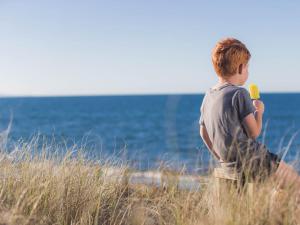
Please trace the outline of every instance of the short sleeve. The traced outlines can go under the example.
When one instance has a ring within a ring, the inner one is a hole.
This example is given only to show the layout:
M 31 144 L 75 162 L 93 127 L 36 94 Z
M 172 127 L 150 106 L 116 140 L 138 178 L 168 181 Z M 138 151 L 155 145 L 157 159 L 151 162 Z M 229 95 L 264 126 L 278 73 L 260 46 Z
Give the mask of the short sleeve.
M 254 113 L 255 111 L 255 107 L 254 107 L 248 91 L 246 89 L 242 88 L 241 88 L 237 90 L 234 96 L 233 103 L 235 108 L 236 108 L 239 119 L 242 122 L 245 117 L 251 113 Z

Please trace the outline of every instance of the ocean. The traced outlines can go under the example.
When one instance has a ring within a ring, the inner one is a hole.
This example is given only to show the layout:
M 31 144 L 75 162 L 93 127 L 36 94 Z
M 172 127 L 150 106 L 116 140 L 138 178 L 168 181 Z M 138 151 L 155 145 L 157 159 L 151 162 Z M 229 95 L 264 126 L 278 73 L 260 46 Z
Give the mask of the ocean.
M 185 168 L 190 172 L 200 172 L 206 168 L 212 160 L 199 135 L 199 127 L 198 122 L 200 114 L 199 109 L 204 95 L 198 95 L 155 95 L 133 96 L 104 96 L 68 97 L 0 98 L 0 127 L 3 131 L 12 119 L 12 126 L 9 135 L 9 143 L 8 148 L 21 140 L 26 143 L 38 136 L 43 140 L 53 140 L 57 143 L 63 143 L 66 148 L 74 146 L 84 147 L 87 155 L 93 159 L 112 157 L 137 169 L 142 170 L 153 169 L 163 165 L 175 168 Z M 281 152 L 288 146 L 292 136 L 296 135 L 291 144 L 285 160 L 289 162 L 293 162 L 299 159 L 298 154 L 300 146 L 300 136 L 295 134 L 300 128 L 300 93 L 284 94 L 266 94 L 262 93 L 260 98 L 265 102 L 264 131 L 259 140 L 264 142 L 273 153 Z

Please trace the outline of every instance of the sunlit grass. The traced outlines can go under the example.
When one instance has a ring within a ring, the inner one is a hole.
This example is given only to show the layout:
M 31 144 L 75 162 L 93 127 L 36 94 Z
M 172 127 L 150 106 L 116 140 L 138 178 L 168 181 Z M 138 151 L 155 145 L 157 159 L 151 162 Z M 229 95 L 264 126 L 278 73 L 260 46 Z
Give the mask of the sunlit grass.
M 199 224 L 207 225 L 214 224 L 298 224 L 300 220 L 300 213 L 296 196 L 292 191 L 284 190 L 275 192 L 273 183 L 271 179 L 262 184 L 257 184 L 253 196 L 249 197 L 246 191 L 239 191 L 233 187 L 223 190 L 221 198 L 217 198 L 214 186 L 214 178 L 208 177 L 199 179 L 200 189 L 180 189 L 178 183 L 180 174 L 161 169 L 161 185 L 152 185 L 134 184 L 129 180 L 134 173 L 125 165 L 109 160 L 100 163 L 88 160 L 81 154 L 71 149 L 62 157 L 56 152 L 49 154 L 50 150 L 55 150 L 55 146 L 43 145 L 41 149 L 37 151 L 36 140 L 29 143 L 19 143 L 10 154 L 2 151 L 0 158 L 0 224 L 94 224 L 186 224 L 190 225 Z

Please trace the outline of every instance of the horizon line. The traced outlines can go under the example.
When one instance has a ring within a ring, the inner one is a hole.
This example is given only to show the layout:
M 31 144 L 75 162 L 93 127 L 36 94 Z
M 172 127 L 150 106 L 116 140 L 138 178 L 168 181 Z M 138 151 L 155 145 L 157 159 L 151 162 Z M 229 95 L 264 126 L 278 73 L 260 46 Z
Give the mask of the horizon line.
M 61 94 L 55 95 L 0 95 L 1 100 L 2 99 L 9 98 L 52 98 L 67 97 L 65 98 L 72 97 L 114 97 L 114 96 L 118 97 L 125 96 L 123 97 L 130 96 L 159 96 L 180 95 L 203 95 L 206 93 L 204 92 L 190 92 L 192 93 L 186 92 L 182 92 L 184 93 L 117 93 L 97 94 L 69 94 L 63 95 L 65 94 L 59 95 Z M 300 94 L 300 91 L 268 91 L 266 92 L 259 92 L 262 94 Z

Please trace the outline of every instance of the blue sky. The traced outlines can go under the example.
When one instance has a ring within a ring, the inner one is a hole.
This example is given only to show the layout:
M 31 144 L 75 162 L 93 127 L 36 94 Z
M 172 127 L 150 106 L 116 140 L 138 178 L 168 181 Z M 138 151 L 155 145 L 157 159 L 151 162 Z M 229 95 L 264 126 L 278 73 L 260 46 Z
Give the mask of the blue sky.
M 217 81 L 212 67 L 210 56 L 212 48 L 219 39 L 229 36 L 236 37 L 245 43 L 252 53 L 249 82 L 256 82 L 263 92 L 300 91 L 300 73 L 298 68 L 300 57 L 300 14 L 300 1 L 202 1 L 126 0 L 97 1 L 55 0 L 0 0 L 0 95 L 73 95 L 118 94 L 169 93 L 202 93 Z

